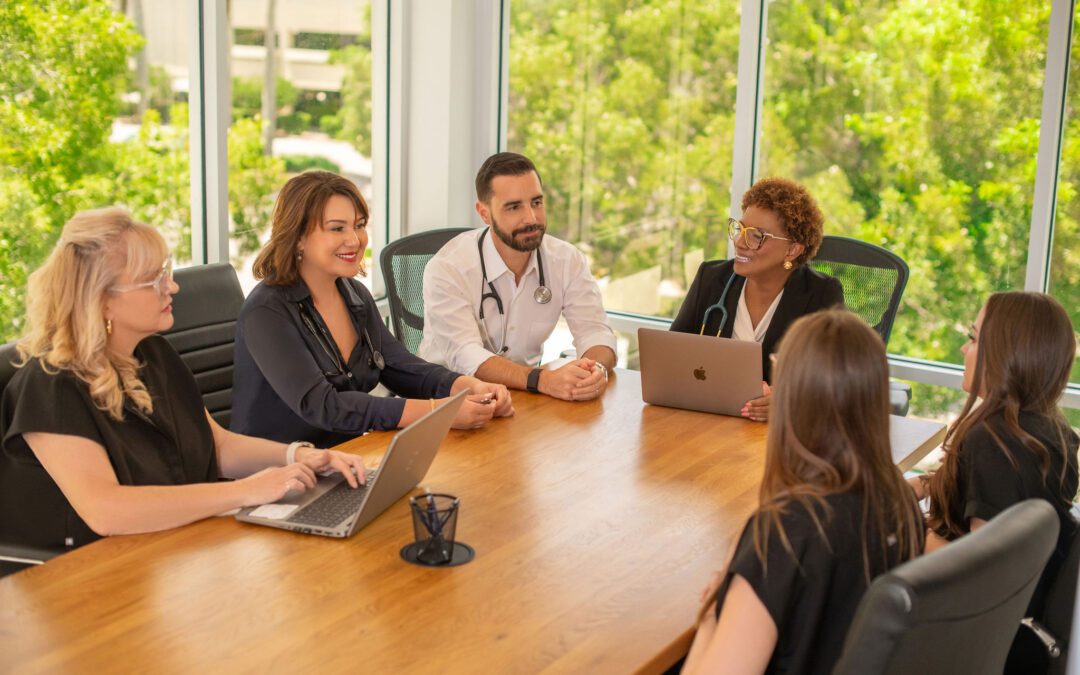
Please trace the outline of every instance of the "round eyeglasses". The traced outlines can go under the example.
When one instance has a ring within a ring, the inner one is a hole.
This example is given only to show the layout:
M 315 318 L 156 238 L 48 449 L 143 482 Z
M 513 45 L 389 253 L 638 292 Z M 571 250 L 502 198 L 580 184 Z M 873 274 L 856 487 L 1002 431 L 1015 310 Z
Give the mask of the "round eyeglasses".
M 736 242 L 742 237 L 744 245 L 751 250 L 756 250 L 760 249 L 767 239 L 771 238 L 784 241 L 791 241 L 791 239 L 771 234 L 754 227 L 744 225 L 741 221 L 734 218 L 729 218 L 728 223 L 728 231 L 729 237 L 732 242 Z
M 163 263 L 159 274 L 151 281 L 136 283 L 116 285 L 109 288 L 110 292 L 122 293 L 147 288 L 153 288 L 158 295 L 164 295 L 169 291 L 168 283 L 172 282 L 173 278 L 173 260 L 170 255 Z

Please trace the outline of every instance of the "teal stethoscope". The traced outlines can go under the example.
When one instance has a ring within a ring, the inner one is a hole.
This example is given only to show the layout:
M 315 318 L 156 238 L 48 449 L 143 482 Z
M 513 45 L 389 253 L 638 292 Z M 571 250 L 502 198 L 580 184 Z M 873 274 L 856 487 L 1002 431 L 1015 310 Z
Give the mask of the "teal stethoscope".
M 722 293 L 718 302 L 708 307 L 705 311 L 699 334 L 704 335 L 706 325 L 709 319 L 710 313 L 715 310 L 719 310 L 721 314 L 721 320 L 715 337 L 719 337 L 727 322 L 729 313 L 725 305 L 728 294 L 733 282 L 737 275 L 733 271 L 723 289 Z

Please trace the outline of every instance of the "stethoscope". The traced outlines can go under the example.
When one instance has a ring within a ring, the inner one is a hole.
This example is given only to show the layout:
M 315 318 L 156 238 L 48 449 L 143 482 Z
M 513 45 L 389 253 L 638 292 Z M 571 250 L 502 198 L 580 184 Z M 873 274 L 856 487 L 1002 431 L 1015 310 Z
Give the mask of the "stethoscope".
M 715 337 L 719 337 L 725 326 L 729 314 L 726 308 L 726 299 L 733 282 L 737 275 L 732 273 L 725 285 L 719 300 L 716 304 L 709 306 L 705 311 L 699 334 L 704 335 L 706 325 L 709 319 L 710 313 L 715 310 L 721 311 L 721 320 Z
M 353 377 L 352 372 L 346 369 L 344 361 L 331 337 L 321 323 L 317 324 L 304 302 L 297 303 L 301 319 L 322 349 L 336 366 L 337 372 L 325 372 L 324 376 L 345 375 L 350 381 Z M 385 359 L 380 350 L 376 349 L 365 325 L 362 329 L 362 338 L 370 350 L 369 364 L 380 371 L 385 369 Z
M 509 322 L 505 320 L 504 306 L 500 296 L 492 282 L 488 279 L 482 246 L 485 237 L 488 233 L 488 228 L 485 227 L 478 238 L 477 246 L 479 255 L 482 273 L 481 294 L 479 312 L 479 324 L 483 341 L 490 351 L 500 354 L 506 353 L 509 348 L 506 344 L 506 335 Z M 484 302 L 489 299 L 495 300 L 498 311 L 504 318 L 501 344 L 503 345 L 501 349 L 497 349 L 493 341 L 487 332 L 485 323 Z M 533 298 L 536 303 L 541 305 L 548 304 L 552 298 L 552 292 L 546 285 L 541 252 L 538 247 L 536 251 L 539 283 L 533 294 Z M 485 292 L 485 284 L 488 290 Z

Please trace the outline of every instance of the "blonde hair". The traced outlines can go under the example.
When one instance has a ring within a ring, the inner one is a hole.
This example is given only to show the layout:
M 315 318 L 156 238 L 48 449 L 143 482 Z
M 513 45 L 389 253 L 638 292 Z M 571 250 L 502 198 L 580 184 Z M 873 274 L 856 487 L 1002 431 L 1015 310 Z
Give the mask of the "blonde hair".
M 159 270 L 169 250 L 162 236 L 150 226 L 134 221 L 125 209 L 113 207 L 80 212 L 65 224 L 58 242 L 43 265 L 30 276 L 28 284 L 28 329 L 17 345 L 22 367 L 32 359 L 38 359 L 43 369 L 51 374 L 65 369 L 87 384 L 94 404 L 116 420 L 121 420 L 124 397 L 128 396 L 140 410 L 148 414 L 153 410 L 151 396 L 138 376 L 139 362 L 132 356 L 115 354 L 108 349 L 104 315 L 107 293 L 126 269 L 136 278 L 148 276 Z

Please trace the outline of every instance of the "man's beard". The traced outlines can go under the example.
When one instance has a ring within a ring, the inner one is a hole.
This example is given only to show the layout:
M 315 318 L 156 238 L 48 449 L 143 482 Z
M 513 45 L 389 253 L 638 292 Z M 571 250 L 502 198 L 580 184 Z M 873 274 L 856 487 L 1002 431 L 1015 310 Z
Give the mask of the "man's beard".
M 539 248 L 546 230 L 546 224 L 536 223 L 524 226 L 514 230 L 508 234 L 499 228 L 494 218 L 492 218 L 492 229 L 497 237 L 505 244 L 514 250 L 522 252 L 530 252 Z M 541 234 L 532 241 L 524 242 L 516 240 L 517 236 L 534 231 L 539 230 Z

